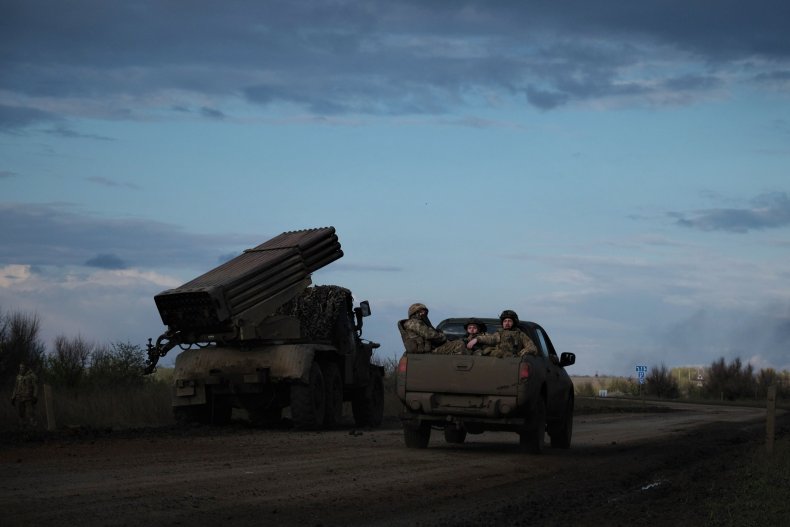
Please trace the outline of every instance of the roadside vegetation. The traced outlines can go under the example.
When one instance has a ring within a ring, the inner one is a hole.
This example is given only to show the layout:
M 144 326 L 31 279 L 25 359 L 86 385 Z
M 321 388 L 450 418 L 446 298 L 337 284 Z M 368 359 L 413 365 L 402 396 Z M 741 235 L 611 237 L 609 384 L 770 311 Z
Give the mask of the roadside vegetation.
M 770 386 L 777 386 L 777 401 L 790 399 L 790 372 L 786 371 L 778 372 L 773 369 L 762 369 L 756 372 L 751 365 L 742 363 L 741 358 L 735 358 L 729 363 L 722 357 L 706 367 L 681 367 L 669 368 L 663 364 L 650 366 L 642 385 L 636 377 L 580 376 L 573 377 L 576 393 L 580 397 L 617 397 L 634 398 L 645 397 L 653 399 L 740 403 L 759 402 L 764 403 Z
M 24 362 L 36 373 L 40 386 L 49 385 L 52 391 L 52 410 L 57 427 L 120 428 L 154 427 L 173 424 L 170 400 L 172 370 L 160 367 L 154 375 L 144 375 L 146 353 L 141 346 L 127 342 L 95 343 L 81 336 L 56 336 L 50 350 L 40 338 L 40 320 L 35 313 L 7 312 L 0 309 L 0 398 L 0 430 L 14 430 L 17 426 L 16 410 L 9 402 L 20 363 Z M 616 406 L 622 410 L 629 405 L 628 399 L 638 400 L 647 397 L 653 399 L 764 404 L 768 387 L 776 384 L 778 405 L 783 407 L 790 398 L 790 373 L 764 369 L 757 371 L 737 358 L 728 363 L 722 357 L 707 367 L 688 367 L 668 368 L 665 364 L 653 365 L 641 385 L 635 377 L 573 377 L 576 395 L 586 402 L 577 401 L 577 407 L 591 408 Z M 395 378 L 397 359 L 385 359 L 381 364 L 385 370 L 385 417 L 394 420 L 398 415 L 400 404 L 395 395 Z M 40 389 L 37 411 L 39 428 L 47 423 L 43 389 Z

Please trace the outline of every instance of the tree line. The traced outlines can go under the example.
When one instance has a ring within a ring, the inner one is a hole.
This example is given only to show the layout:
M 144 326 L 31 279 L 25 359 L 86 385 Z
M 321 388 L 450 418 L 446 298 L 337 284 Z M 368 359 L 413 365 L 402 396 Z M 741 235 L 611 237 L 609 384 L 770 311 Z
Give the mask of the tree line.
M 40 336 L 40 318 L 35 314 L 16 312 L 7 312 L 0 310 L 0 386 L 10 386 L 14 381 L 20 364 L 24 363 L 37 374 L 40 380 L 53 386 L 72 390 L 116 386 L 142 385 L 150 379 L 144 374 L 146 363 L 146 354 L 140 345 L 123 342 L 100 344 L 89 341 L 80 336 L 72 337 L 60 335 L 54 339 L 52 351 L 48 351 Z
M 644 395 L 665 399 L 710 399 L 726 401 L 749 400 L 764 400 L 767 396 L 768 388 L 774 384 L 777 388 L 777 396 L 784 398 L 790 397 L 790 372 L 785 371 L 779 372 L 771 368 L 756 370 L 751 364 L 744 364 L 740 358 L 736 358 L 728 363 L 722 356 L 706 367 L 681 367 L 669 368 L 665 364 L 653 365 L 645 376 L 643 385 L 634 378 L 619 377 L 608 379 L 597 388 L 605 389 L 609 394 L 622 394 L 632 396 Z M 577 392 L 583 396 L 597 396 L 596 386 L 590 383 L 577 386 Z

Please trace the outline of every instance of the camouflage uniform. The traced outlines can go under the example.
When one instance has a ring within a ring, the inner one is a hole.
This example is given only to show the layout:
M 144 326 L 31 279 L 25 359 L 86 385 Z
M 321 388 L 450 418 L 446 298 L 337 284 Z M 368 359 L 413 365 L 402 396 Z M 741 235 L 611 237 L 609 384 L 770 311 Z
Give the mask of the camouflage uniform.
M 429 353 L 448 342 L 444 334 L 434 328 L 427 317 L 428 308 L 423 304 L 419 303 L 415 303 L 410 306 L 408 310 L 408 319 L 402 320 L 397 323 L 404 345 L 406 353 Z M 425 314 L 421 314 L 424 310 Z
M 35 405 L 37 402 L 38 388 L 36 374 L 31 370 L 27 369 L 24 365 L 20 365 L 19 373 L 16 378 L 16 384 L 11 399 L 11 404 L 17 406 L 19 421 L 22 425 L 26 424 L 35 425 Z
M 486 331 L 487 327 L 486 325 L 477 319 L 468 319 L 465 325 L 467 331 L 466 336 L 461 340 L 464 344 L 464 354 L 479 355 L 488 355 L 491 351 L 478 341 L 470 350 L 467 346 L 473 339 L 488 335 Z M 478 332 L 474 334 L 469 333 L 468 329 L 471 324 L 477 325 Z
M 493 346 L 493 348 L 483 350 L 485 354 L 500 358 L 505 357 L 523 356 L 527 354 L 534 355 L 538 355 L 537 348 L 529 336 L 519 329 L 508 329 L 500 328 L 496 333 L 489 335 L 482 335 L 478 337 L 477 345 L 488 346 Z

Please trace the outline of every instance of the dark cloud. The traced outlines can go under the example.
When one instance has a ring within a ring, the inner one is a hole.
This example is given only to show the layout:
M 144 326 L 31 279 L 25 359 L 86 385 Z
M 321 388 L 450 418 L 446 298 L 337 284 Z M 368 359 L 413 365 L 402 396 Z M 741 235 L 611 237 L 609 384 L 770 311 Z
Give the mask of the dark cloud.
M 18 174 L 12 171 L 6 170 L 0 170 L 0 179 L 7 179 L 18 176 Z
M 221 120 L 225 118 L 225 114 L 217 109 L 206 107 L 202 107 L 200 111 L 203 116 L 208 118 Z
M 121 182 L 104 177 L 94 176 L 92 177 L 85 178 L 85 180 L 102 186 L 111 187 L 126 188 L 134 190 L 140 190 L 140 186 L 133 183 Z
M 683 364 L 682 359 L 686 358 L 685 364 L 708 365 L 722 356 L 729 361 L 739 357 L 744 363 L 755 359 L 779 369 L 786 368 L 790 363 L 786 351 L 790 345 L 790 305 L 766 304 L 755 310 L 743 311 L 735 309 L 701 309 L 687 317 L 665 327 L 656 336 L 664 341 L 674 363 Z
M 260 240 L 238 235 L 201 235 L 187 232 L 173 225 L 153 221 L 134 219 L 110 219 L 72 211 L 67 206 L 55 204 L 0 204 L 0 265 L 21 264 L 48 266 L 84 265 L 90 261 L 102 263 L 96 255 L 111 255 L 128 266 L 148 268 L 178 266 L 211 268 L 219 254 L 234 250 L 240 253 L 243 249 L 256 245 Z
M 104 269 L 115 270 L 124 269 L 128 267 L 122 259 L 113 254 L 100 254 L 86 261 L 84 265 L 90 267 L 95 267 Z
M 740 233 L 756 230 L 784 227 L 790 225 L 790 199 L 785 192 L 774 192 L 760 195 L 752 201 L 752 207 L 740 209 L 734 208 L 711 209 L 699 211 L 692 214 L 680 213 L 671 213 L 678 225 L 705 231 L 713 231 L 717 230 Z
M 293 0 L 170 3 L 150 0 L 119 4 L 87 0 L 66 3 L 56 0 L 16 3 L 0 16 L 0 92 L 9 95 L 0 108 L 0 130 L 9 130 L 58 119 L 56 114 L 11 102 L 41 98 L 71 101 L 57 106 L 62 117 L 79 116 L 84 109 L 73 100 L 101 101 L 108 116 L 130 118 L 157 104 L 181 113 L 197 106 L 199 114 L 212 118 L 225 117 L 219 102 L 242 94 L 248 101 L 265 106 L 281 103 L 293 104 L 315 114 L 441 114 L 487 94 L 518 97 L 536 107 L 548 110 L 577 101 L 626 96 L 654 103 L 658 90 L 678 92 L 665 100 L 688 101 L 684 93 L 706 93 L 746 74 L 742 62 L 749 61 L 751 80 L 786 85 L 790 47 L 786 22 L 790 17 L 790 4 L 781 0 L 764 0 L 745 4 L 738 0 L 720 0 L 713 9 L 708 3 L 676 0 L 643 0 L 639 2 L 571 0 L 565 2 L 482 0 L 424 2 L 420 1 L 351 0 L 328 3 Z M 666 64 L 678 64 L 697 73 L 679 77 Z M 213 103 L 201 107 L 193 101 L 209 99 Z M 186 94 L 174 101 L 174 93 Z
M 103 141 L 113 141 L 114 139 L 109 137 L 92 134 L 85 134 L 77 132 L 65 126 L 57 126 L 48 130 L 44 130 L 44 133 L 64 138 L 85 138 Z
M 23 106 L 13 106 L 0 104 L 0 132 L 9 132 L 26 128 L 33 125 L 45 123 L 61 120 L 57 115 L 34 108 Z

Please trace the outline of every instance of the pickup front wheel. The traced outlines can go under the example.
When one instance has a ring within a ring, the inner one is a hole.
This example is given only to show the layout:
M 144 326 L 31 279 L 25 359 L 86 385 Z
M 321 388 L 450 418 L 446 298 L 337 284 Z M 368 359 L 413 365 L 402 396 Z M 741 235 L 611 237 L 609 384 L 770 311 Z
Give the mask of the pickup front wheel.
M 408 448 L 418 448 L 422 449 L 427 448 L 430 439 L 431 431 L 430 423 L 420 423 L 417 427 L 408 426 L 404 426 L 404 437 L 405 443 Z

